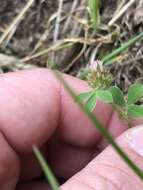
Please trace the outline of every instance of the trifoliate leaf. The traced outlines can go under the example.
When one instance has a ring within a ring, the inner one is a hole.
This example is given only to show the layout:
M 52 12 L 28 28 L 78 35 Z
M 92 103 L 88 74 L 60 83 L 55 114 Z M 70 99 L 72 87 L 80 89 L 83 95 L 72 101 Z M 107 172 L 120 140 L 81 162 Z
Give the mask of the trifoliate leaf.
M 96 104 L 96 93 L 93 93 L 91 97 L 87 100 L 86 104 L 86 108 L 90 111 L 92 112 L 95 108 Z
M 85 92 L 80 94 L 77 96 L 77 100 L 84 101 L 86 101 L 92 96 L 93 92 L 89 91 L 90 92 Z
M 82 93 L 81 94 L 77 96 L 77 102 L 79 100 L 84 102 L 87 109 L 92 112 L 94 109 L 96 105 L 96 93 L 92 91 L 88 92 Z
M 134 118 L 142 118 L 143 116 L 143 106 L 137 105 L 129 105 L 128 108 L 128 116 Z
M 112 95 L 113 99 L 113 102 L 117 105 L 121 106 L 125 106 L 126 104 L 124 98 L 124 96 L 122 92 L 118 87 L 114 86 L 112 87 L 110 87 L 109 90 Z
M 112 103 L 113 102 L 113 98 L 111 93 L 107 90 L 99 90 L 96 92 L 96 96 L 102 101 L 106 103 Z
M 142 96 L 143 98 L 143 85 L 141 84 L 134 84 L 130 86 L 128 92 L 127 104 L 129 105 L 134 103 L 138 101 L 138 99 L 139 101 Z

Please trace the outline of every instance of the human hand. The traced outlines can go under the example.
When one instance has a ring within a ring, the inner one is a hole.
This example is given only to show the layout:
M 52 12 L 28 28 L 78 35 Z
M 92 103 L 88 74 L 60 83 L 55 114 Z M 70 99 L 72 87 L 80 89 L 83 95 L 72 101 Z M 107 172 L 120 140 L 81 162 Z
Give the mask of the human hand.
M 42 176 L 42 172 L 32 151 L 33 144 L 38 145 L 56 175 L 68 180 L 61 186 L 61 190 L 109 190 L 116 190 L 120 189 L 131 190 L 139 190 L 143 189 L 143 184 L 115 152 L 105 141 L 94 127 L 86 116 L 81 112 L 79 108 L 56 79 L 51 72 L 45 69 L 38 69 L 31 71 L 24 71 L 16 73 L 11 73 L 0 75 L 0 109 L 1 107 L 0 119 L 0 190 L 49 190 L 47 183 L 36 179 Z M 112 113 L 111 106 L 98 102 L 95 111 L 96 116 L 115 138 L 123 133 L 117 140 L 119 144 L 139 167 L 143 170 L 143 157 L 139 155 L 143 154 L 143 144 L 142 140 L 143 134 L 143 129 L 138 127 L 128 130 L 124 133 L 127 128 L 118 118 L 116 113 Z M 78 93 L 80 93 L 89 89 L 88 85 L 84 82 L 78 79 L 65 75 L 64 77 L 72 88 Z M 137 136 L 138 147 L 132 137 Z M 107 145 L 107 149 L 103 150 Z

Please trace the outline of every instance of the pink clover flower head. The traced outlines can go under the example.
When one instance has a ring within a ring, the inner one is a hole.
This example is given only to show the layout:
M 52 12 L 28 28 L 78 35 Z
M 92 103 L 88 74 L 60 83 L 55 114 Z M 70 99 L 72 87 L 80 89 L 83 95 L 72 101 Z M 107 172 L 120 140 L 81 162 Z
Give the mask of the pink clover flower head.
M 100 60 L 96 60 L 92 62 L 91 61 L 89 68 L 92 70 L 97 71 L 99 69 L 101 71 L 103 71 L 103 62 Z
M 87 80 L 90 86 L 94 89 L 105 89 L 109 87 L 112 82 L 112 77 L 110 73 L 108 71 L 104 65 L 103 67 L 103 62 L 99 60 L 98 60 L 91 62 L 89 66 L 89 72 L 87 76 Z

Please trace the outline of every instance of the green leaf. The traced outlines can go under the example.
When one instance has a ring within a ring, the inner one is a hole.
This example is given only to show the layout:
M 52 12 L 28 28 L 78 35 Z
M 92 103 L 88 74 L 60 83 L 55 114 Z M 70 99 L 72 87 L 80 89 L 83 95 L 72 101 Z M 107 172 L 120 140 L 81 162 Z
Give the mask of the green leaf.
M 36 155 L 38 162 L 39 160 L 40 165 L 43 170 L 46 177 L 53 190 L 59 190 L 59 185 L 56 179 L 48 165 L 42 155 L 38 148 L 35 146 L 33 148 L 34 154 Z
M 92 112 L 95 108 L 96 104 L 96 93 L 93 93 L 91 97 L 87 100 L 86 104 L 86 108 L 90 111 Z
M 120 47 L 116 49 L 112 52 L 104 57 L 103 58 L 102 60 L 103 64 L 109 64 L 110 60 L 112 59 L 112 60 L 116 57 L 121 53 L 125 51 L 127 49 L 132 45 L 135 44 L 135 43 L 143 38 L 143 32 L 140 33 L 134 37 L 132 38 L 124 44 L 120 46 Z
M 113 99 L 113 102 L 117 105 L 121 106 L 125 106 L 126 104 L 124 98 L 124 96 L 122 92 L 118 87 L 114 86 L 112 87 L 110 87 L 109 90 L 112 95 Z
M 128 91 L 127 104 L 129 105 L 134 103 L 138 101 L 139 99 L 140 101 L 140 99 L 143 95 L 143 85 L 141 84 L 134 84 L 130 86 Z
M 91 90 L 90 92 L 86 92 L 82 93 L 77 96 L 77 100 L 84 101 L 86 101 L 92 96 L 93 92 Z
M 99 90 L 96 92 L 96 96 L 102 101 L 106 103 L 112 103 L 113 101 L 112 94 L 107 90 Z
M 143 116 L 143 106 L 137 105 L 129 105 L 128 108 L 128 116 L 135 118 L 142 118 Z
M 96 93 L 94 91 L 90 91 L 90 92 L 81 93 L 81 94 L 77 96 L 77 102 L 79 100 L 80 101 L 84 101 L 86 106 L 88 110 L 92 112 L 94 109 L 96 105 Z

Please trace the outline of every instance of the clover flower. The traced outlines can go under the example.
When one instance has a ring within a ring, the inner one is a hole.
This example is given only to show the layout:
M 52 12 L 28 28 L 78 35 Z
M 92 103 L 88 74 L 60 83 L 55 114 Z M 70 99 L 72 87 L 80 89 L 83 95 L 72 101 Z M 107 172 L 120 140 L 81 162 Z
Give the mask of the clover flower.
M 103 62 L 99 60 L 97 60 L 92 62 L 91 62 L 89 66 L 89 72 L 87 76 L 87 80 L 90 86 L 94 89 L 104 89 L 109 88 L 112 82 L 112 77 L 111 75 L 105 66 L 103 66 Z

